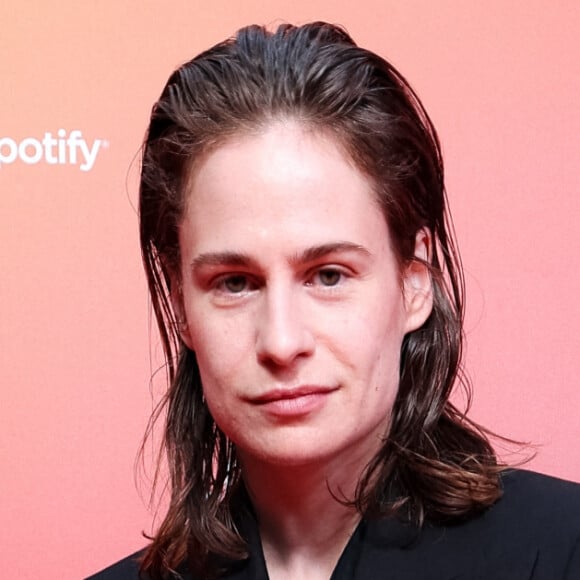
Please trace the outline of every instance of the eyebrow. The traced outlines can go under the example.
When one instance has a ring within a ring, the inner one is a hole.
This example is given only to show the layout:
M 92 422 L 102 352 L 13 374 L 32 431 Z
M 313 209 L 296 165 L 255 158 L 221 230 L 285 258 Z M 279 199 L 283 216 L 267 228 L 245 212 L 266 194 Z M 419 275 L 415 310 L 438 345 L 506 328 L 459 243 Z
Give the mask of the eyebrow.
M 371 256 L 371 252 L 363 246 L 350 242 L 340 241 L 338 242 L 331 242 L 307 248 L 306 249 L 291 256 L 289 260 L 290 265 L 301 264 L 315 261 L 324 257 L 330 254 L 353 252 L 367 256 Z M 257 265 L 256 261 L 247 254 L 238 252 L 226 251 L 224 252 L 210 252 L 202 253 L 195 257 L 191 264 L 192 271 L 196 271 L 205 267 L 220 266 L 224 265 L 246 267 Z
M 295 264 L 312 262 L 331 254 L 354 252 L 367 256 L 371 255 L 370 251 L 363 246 L 351 242 L 342 241 L 338 242 L 333 242 L 311 247 L 291 257 L 290 263 Z

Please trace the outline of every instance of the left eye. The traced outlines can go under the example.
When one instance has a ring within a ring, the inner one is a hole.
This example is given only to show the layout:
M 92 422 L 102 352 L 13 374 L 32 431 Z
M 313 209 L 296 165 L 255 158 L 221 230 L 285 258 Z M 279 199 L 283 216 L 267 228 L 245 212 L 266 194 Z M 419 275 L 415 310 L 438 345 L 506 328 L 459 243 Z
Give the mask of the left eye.
M 320 285 L 328 287 L 336 286 L 341 280 L 343 276 L 342 272 L 336 269 L 330 268 L 325 268 L 317 271 L 315 276 L 316 280 Z
M 236 294 L 241 293 L 249 289 L 249 283 L 247 277 L 242 275 L 233 275 L 225 278 L 221 281 L 220 285 L 224 291 L 232 294 Z

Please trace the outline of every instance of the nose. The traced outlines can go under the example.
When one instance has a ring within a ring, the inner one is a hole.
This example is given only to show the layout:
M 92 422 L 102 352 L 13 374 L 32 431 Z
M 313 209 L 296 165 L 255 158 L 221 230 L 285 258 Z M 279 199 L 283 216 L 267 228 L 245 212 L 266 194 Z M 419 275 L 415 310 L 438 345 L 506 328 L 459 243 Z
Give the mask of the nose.
M 302 311 L 298 294 L 300 292 L 287 287 L 272 287 L 265 292 L 264 299 L 258 322 L 256 348 L 258 358 L 260 362 L 278 367 L 286 367 L 292 364 L 296 359 L 310 355 L 314 352 L 315 342 L 310 326 L 312 321 L 306 320 Z

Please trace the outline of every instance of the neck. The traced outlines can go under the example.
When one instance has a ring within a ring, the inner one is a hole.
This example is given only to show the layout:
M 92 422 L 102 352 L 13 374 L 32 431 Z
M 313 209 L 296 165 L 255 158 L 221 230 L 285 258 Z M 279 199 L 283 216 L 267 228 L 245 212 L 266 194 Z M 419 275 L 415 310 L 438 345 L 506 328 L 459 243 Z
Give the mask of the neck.
M 354 508 L 343 503 L 354 498 L 359 477 L 364 465 L 354 465 L 319 463 L 296 466 L 272 465 L 246 458 L 242 461 L 245 483 L 258 518 L 263 549 L 271 580 L 278 577 L 289 578 L 329 578 L 343 550 L 360 520 L 360 515 Z

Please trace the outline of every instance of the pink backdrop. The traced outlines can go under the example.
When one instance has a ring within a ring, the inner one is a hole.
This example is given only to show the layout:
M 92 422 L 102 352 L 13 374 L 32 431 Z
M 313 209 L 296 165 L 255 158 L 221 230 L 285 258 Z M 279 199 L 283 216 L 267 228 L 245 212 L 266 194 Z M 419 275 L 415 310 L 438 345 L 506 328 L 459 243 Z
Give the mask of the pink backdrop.
M 533 469 L 580 481 L 580 460 L 577 450 L 580 397 L 578 381 L 580 266 L 577 226 L 580 215 L 578 155 L 580 74 L 578 65 L 579 3 L 571 1 L 485 2 L 440 1 L 246 0 L 241 7 L 225 0 L 78 2 L 43 3 L 30 0 L 0 4 L 0 71 L 0 350 L 2 361 L 0 420 L 0 567 L 7 578 L 79 579 L 143 545 L 141 530 L 151 530 L 152 518 L 134 484 L 133 464 L 152 403 L 149 380 L 160 347 L 153 336 L 150 358 L 148 305 L 137 242 L 136 193 L 137 155 L 151 105 L 172 68 L 247 23 L 304 22 L 320 18 L 345 25 L 358 42 L 387 56 L 404 72 L 420 94 L 440 131 L 447 165 L 448 188 L 467 274 L 468 294 L 468 368 L 477 388 L 473 416 L 496 431 L 541 445 Z

